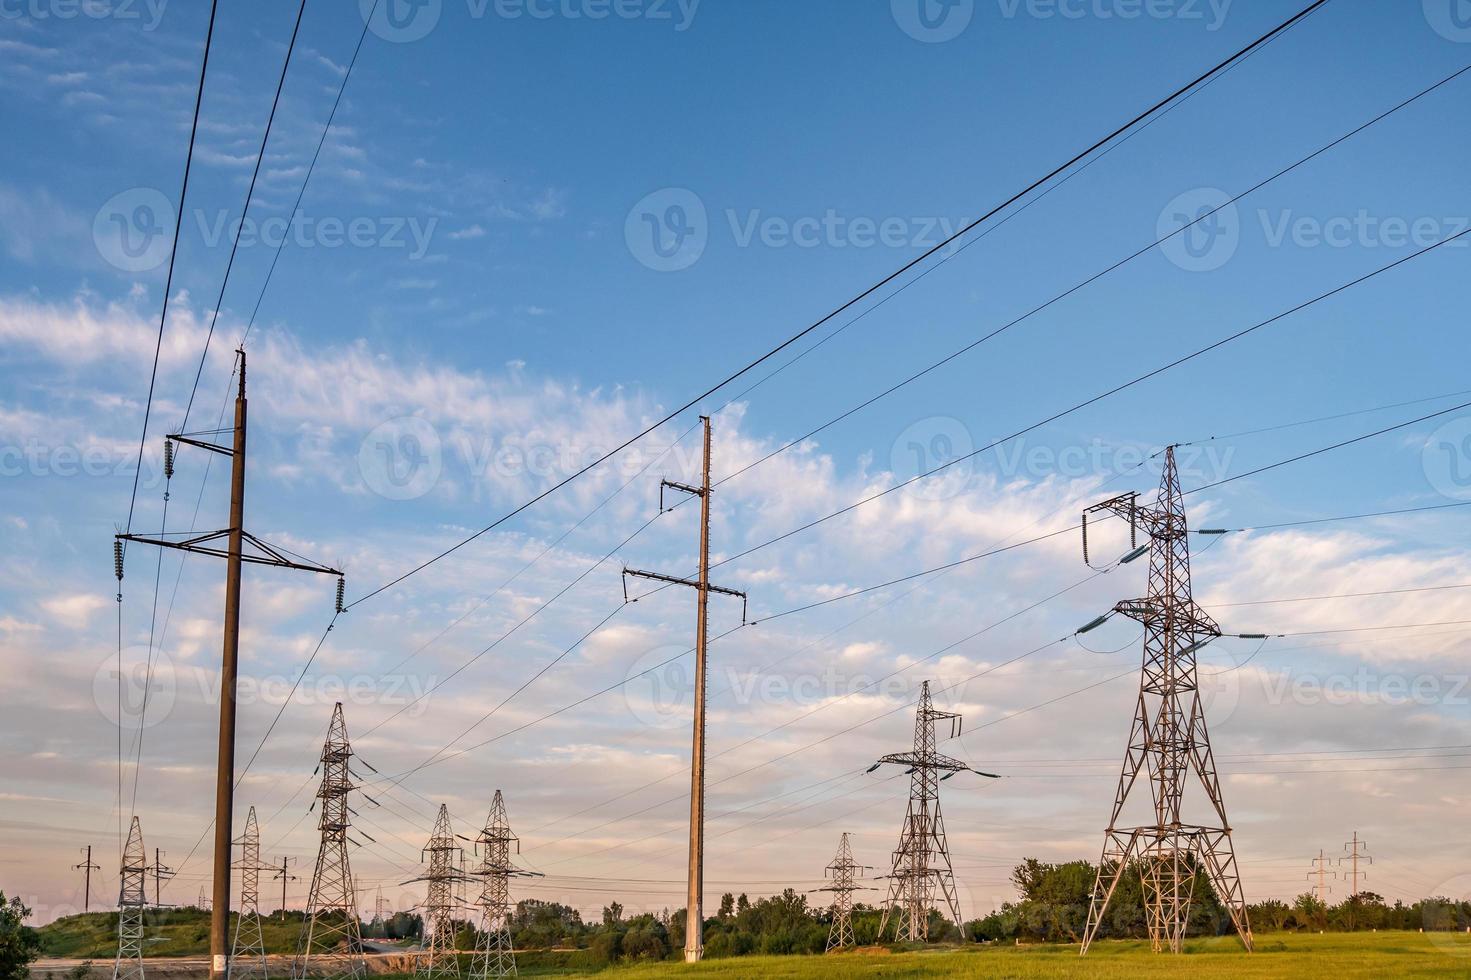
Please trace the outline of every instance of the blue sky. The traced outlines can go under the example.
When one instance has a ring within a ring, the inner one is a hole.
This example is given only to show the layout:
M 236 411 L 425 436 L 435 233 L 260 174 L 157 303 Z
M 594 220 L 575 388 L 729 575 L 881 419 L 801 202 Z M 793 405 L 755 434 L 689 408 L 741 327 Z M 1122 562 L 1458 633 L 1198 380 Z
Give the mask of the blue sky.
M 553 483 L 876 281 L 1295 12 L 1293 3 L 960 3 L 928 33 L 913 3 L 441 2 L 371 29 L 251 334 L 252 450 L 248 523 L 267 538 L 348 568 L 348 597 L 364 594 Z M 101 696 L 116 649 L 108 537 L 125 520 L 165 272 L 167 237 L 137 238 L 138 224 L 172 224 L 207 13 L 201 4 L 67 6 L 0 3 L 7 146 L 0 184 L 0 436 L 6 455 L 0 614 L 8 668 L 47 694 L 47 712 L 9 687 L 2 740 L 18 769 L 0 813 L 36 846 L 0 868 L 46 915 L 80 898 L 54 872 L 79 846 L 115 836 L 116 733 Z M 976 447 L 1470 228 L 1463 76 L 1229 208 L 1211 235 L 1149 253 L 800 447 L 731 481 L 718 497 L 715 550 L 729 556 Z M 733 471 L 1153 242 L 1186 214 L 1235 196 L 1471 63 L 1465 4 L 1337 1 L 1082 169 L 730 406 L 748 381 L 697 407 L 717 415 L 716 477 Z M 1397 404 L 1383 411 L 1232 438 L 1181 459 L 1188 489 L 1469 400 L 1465 375 L 1465 238 L 977 459 L 933 490 L 906 491 L 727 566 L 763 616 L 1061 526 L 1100 493 L 1150 488 L 1153 474 L 1118 472 L 1160 446 Z M 1310 855 L 1357 829 L 1381 840 L 1385 894 L 1426 895 L 1471 855 L 1441 834 L 1466 793 L 1424 747 L 1465 744 L 1464 639 L 1443 629 L 1276 642 L 1231 677 L 1216 748 L 1242 765 L 1228 789 L 1251 897 L 1293 894 Z M 693 479 L 693 437 L 658 455 L 694 422 L 694 409 L 638 446 L 633 467 L 602 470 L 339 621 L 305 688 L 363 676 L 371 689 L 348 709 L 350 730 L 365 731 L 489 644 L 654 515 L 658 476 Z M 366 882 L 395 882 L 441 800 L 470 828 L 501 786 L 532 859 L 565 876 L 680 879 L 679 848 L 633 839 L 681 825 L 679 803 L 557 845 L 554 839 L 679 795 L 683 729 L 618 694 L 412 777 L 361 864 Z M 726 666 L 747 671 L 786 655 L 775 689 L 716 711 L 720 743 L 736 743 L 831 699 L 823 712 L 738 756 L 748 766 L 899 705 L 914 690 L 836 698 L 1084 577 L 1071 536 L 898 591 L 848 601 L 732 638 Z M 135 527 L 160 521 L 159 436 L 182 417 L 296 9 L 276 1 L 220 4 Z M 1199 594 L 1226 603 L 1470 582 L 1460 510 L 1228 538 L 1197 563 Z M 1190 498 L 1195 524 L 1239 527 L 1466 500 L 1468 421 L 1456 413 Z M 361 746 L 384 773 L 412 768 L 580 637 L 621 601 L 617 564 L 684 570 L 694 549 L 684 509 L 659 521 L 532 622 Z M 171 703 L 148 717 L 140 782 L 145 834 L 182 860 L 205 821 L 220 570 L 199 559 L 184 566 L 161 564 Z M 1009 896 L 1004 871 L 1021 856 L 1095 858 L 1112 765 L 1074 788 L 1014 763 L 1015 781 L 956 793 L 951 824 L 971 915 Z M 354 4 L 309 3 L 248 221 L 288 214 L 364 21 Z M 712 889 L 763 891 L 798 865 L 818 875 L 840 829 L 855 829 L 869 864 L 882 864 L 903 817 L 899 788 L 833 785 L 801 813 L 770 812 L 766 846 L 712 855 Z M 477 731 L 483 740 L 676 654 L 690 633 L 687 599 L 666 594 L 622 613 Z M 1122 747 L 1130 692 L 1127 678 L 965 738 L 976 760 L 1093 760 Z M 260 572 L 246 590 L 247 676 L 293 679 L 330 617 L 330 583 Z M 936 661 L 926 676 L 957 681 L 1073 629 L 1144 584 L 1134 569 L 1112 573 Z M 1130 634 L 1110 624 L 1111 673 L 1076 645 L 965 687 L 953 702 L 979 725 L 1128 669 Z M 1467 598 L 1454 591 L 1221 612 L 1235 630 L 1291 632 L 1467 619 Z M 288 793 L 305 779 L 332 698 L 297 696 L 240 793 L 261 806 L 268 846 L 301 814 Z M 861 766 L 908 739 L 903 713 L 719 788 L 711 809 L 730 809 Z M 229 282 L 191 427 L 211 428 L 279 231 L 250 224 Z M 123 639 L 133 664 L 146 660 L 156 555 L 130 553 Z M 1269 764 L 1252 752 L 1339 751 L 1367 768 L 1374 749 L 1415 748 L 1392 780 L 1304 759 Z M 380 464 L 411 435 L 439 464 L 396 485 Z M 187 525 L 204 470 L 187 457 L 172 487 L 171 530 Z M 242 708 L 241 746 L 254 749 L 284 690 Z M 647 462 L 649 469 L 508 587 L 495 590 Z M 537 893 L 595 909 L 598 886 L 564 876 Z M 199 526 L 224 522 L 219 467 L 205 486 Z M 1310 693 L 1365 671 L 1345 704 Z M 1432 695 L 1401 703 L 1388 679 L 1425 681 Z M 1282 806 L 1327 820 L 1320 833 L 1282 820 Z M 278 847 L 305 857 L 313 843 L 302 823 Z M 568 819 L 659 774 L 669 782 Z M 399 661 L 461 615 L 466 619 L 402 669 Z M 194 896 L 199 855 L 175 888 Z

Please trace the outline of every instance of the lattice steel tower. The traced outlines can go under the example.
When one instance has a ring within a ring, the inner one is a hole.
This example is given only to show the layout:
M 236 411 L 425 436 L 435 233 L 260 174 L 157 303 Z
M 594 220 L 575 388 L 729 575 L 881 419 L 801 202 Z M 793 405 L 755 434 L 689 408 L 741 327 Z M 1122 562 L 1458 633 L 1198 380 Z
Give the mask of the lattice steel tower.
M 230 958 L 227 964 L 227 977 L 232 980 L 257 977 L 268 980 L 268 972 L 259 906 L 259 872 L 271 868 L 261 865 L 259 831 L 255 809 L 252 805 L 249 810 L 242 837 L 233 842 L 242 848 L 241 860 L 232 867 L 241 872 L 241 901 L 238 911 Z
M 826 875 L 831 883 L 815 892 L 832 893 L 833 899 L 830 908 L 832 923 L 826 948 L 827 952 L 854 946 L 856 942 L 851 921 L 853 891 L 868 890 L 854 883 L 869 869 L 857 864 L 853 857 L 848 833 L 843 833 L 836 856 L 826 869 Z
M 424 907 L 424 955 L 419 960 L 414 974 L 426 980 L 460 976 L 459 962 L 455 950 L 455 924 L 454 913 L 458 905 L 455 894 L 457 885 L 464 878 L 457 866 L 462 851 L 452 830 L 447 805 L 442 804 L 429 840 L 421 852 L 427 857 L 428 868 L 425 876 L 403 883 L 428 882 L 428 892 Z
M 345 726 L 341 702 L 335 705 L 320 761 L 322 780 L 317 796 L 321 840 L 309 892 L 306 915 L 292 975 L 301 980 L 309 973 L 329 979 L 365 977 L 366 971 L 354 887 L 348 856 L 349 794 L 355 789 L 348 769 L 352 753 Z
M 895 936 L 898 941 L 928 942 L 928 914 L 937 896 L 943 899 L 953 921 L 960 927 L 960 913 L 939 798 L 939 782 L 963 771 L 977 772 L 958 760 L 937 753 L 935 724 L 942 721 L 950 722 L 952 739 L 960 734 L 961 715 L 937 710 L 932 705 L 929 681 L 923 683 L 915 724 L 913 751 L 884 756 L 869 769 L 870 773 L 885 764 L 904 765 L 911 776 L 909 805 L 899 845 L 893 853 L 893 867 L 888 876 L 890 883 L 878 934 L 883 937 L 892 914 L 895 918 Z M 995 779 L 990 773 L 977 773 Z
M 1104 512 L 1130 520 L 1131 532 L 1141 528 L 1149 535 L 1150 570 L 1147 598 L 1118 602 L 1115 611 L 1144 625 L 1143 665 L 1135 714 L 1092 897 L 1082 951 L 1085 955 L 1099 930 L 1120 878 L 1136 865 L 1142 879 L 1147 924 L 1153 950 L 1180 952 L 1187 929 L 1196 874 L 1205 872 L 1248 951 L 1252 949 L 1252 937 L 1236 859 L 1199 691 L 1195 651 L 1221 634 L 1220 628 L 1192 598 L 1188 532 L 1173 447 L 1166 450 L 1159 498 L 1153 506 L 1140 505 L 1137 493 L 1120 496 L 1090 508 L 1088 514 Z M 1128 796 L 1141 774 L 1148 779 L 1153 811 L 1153 822 L 1143 826 L 1119 827 Z M 1207 823 L 1185 822 L 1183 799 L 1193 771 L 1211 804 Z M 1086 561 L 1087 518 L 1084 514 L 1084 548 Z
M 147 874 L 146 855 L 139 818 L 134 815 L 122 857 L 119 905 L 118 950 L 113 980 L 144 980 L 144 969 L 142 955 Z
M 484 846 L 483 860 L 473 873 L 484 880 L 479 902 L 482 913 L 481 929 L 470 969 L 470 980 L 484 980 L 516 976 L 517 972 L 510 930 L 511 905 L 509 883 L 512 877 L 537 877 L 541 876 L 516 867 L 512 862 L 512 850 L 519 854 L 519 840 L 510 828 L 502 792 L 497 790 L 484 828 L 476 840 L 477 850 Z

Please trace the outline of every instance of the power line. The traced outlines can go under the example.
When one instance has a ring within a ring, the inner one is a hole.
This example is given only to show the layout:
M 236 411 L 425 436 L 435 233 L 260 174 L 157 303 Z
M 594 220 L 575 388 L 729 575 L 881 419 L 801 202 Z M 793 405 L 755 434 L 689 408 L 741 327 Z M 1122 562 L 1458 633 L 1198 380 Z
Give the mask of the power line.
M 188 421 L 207 358 L 208 353 L 237 253 L 245 219 L 248 214 L 286 79 L 305 10 L 306 0 L 300 0 L 297 13 L 262 138 L 257 158 L 248 186 L 242 210 L 241 220 L 236 226 L 231 249 L 215 306 L 212 313 L 204 345 L 179 432 L 187 431 Z
M 1243 329 L 1156 368 L 970 452 L 955 458 L 775 537 L 714 564 L 721 565 L 743 558 L 861 507 L 1067 416 L 1276 323 L 1378 277 L 1428 253 L 1457 241 L 1471 233 L 1471 229 L 1466 229 L 1297 305 L 1275 316 Z M 1197 489 L 1206 489 L 1264 471 L 1257 470 Z M 1319 452 L 1341 447 L 1337 444 Z M 1432 418 L 1445 412 L 1423 417 Z
M 900 278 L 1001 212 L 1238 62 L 1326 5 L 1330 0 L 1316 0 L 1303 10 L 1071 158 L 950 236 L 738 370 L 608 452 L 453 546 L 348 604 L 351 608 L 380 594 L 455 552 L 567 485 L 750 371 Z
M 1008 322 L 834 417 L 721 479 L 717 486 L 737 477 L 817 435 L 844 420 L 1055 305 L 1209 219 L 1367 130 L 1387 118 L 1471 71 L 1470 65 L 1444 78 L 1292 164 L 1178 228 Z M 1236 434 L 1241 436 L 1346 417 L 1338 415 Z M 1370 412 L 1421 402 L 1407 402 L 1363 411 Z

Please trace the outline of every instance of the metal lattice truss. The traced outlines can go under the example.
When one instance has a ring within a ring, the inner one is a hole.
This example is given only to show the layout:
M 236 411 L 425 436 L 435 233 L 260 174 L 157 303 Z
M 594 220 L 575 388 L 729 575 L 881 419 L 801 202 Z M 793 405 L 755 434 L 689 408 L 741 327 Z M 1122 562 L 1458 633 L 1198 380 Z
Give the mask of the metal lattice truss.
M 911 777 L 910 799 L 899 846 L 893 853 L 892 869 L 888 876 L 890 882 L 879 929 L 880 939 L 885 935 L 890 919 L 894 918 L 896 941 L 928 942 L 929 910 L 942 900 L 953 922 L 960 926 L 959 905 L 939 800 L 939 781 L 958 772 L 969 771 L 967 764 L 941 754 L 936 749 L 935 723 L 949 720 L 952 737 L 959 733 L 960 715 L 933 709 L 929 683 L 923 684 L 915 726 L 913 751 L 885 756 L 877 764 L 905 765 Z
M 144 968 L 142 955 L 147 874 L 146 855 L 139 817 L 133 816 L 120 867 L 121 879 L 119 905 L 118 950 L 113 980 L 144 980 Z
M 830 952 L 856 946 L 856 941 L 852 926 L 852 895 L 855 891 L 868 889 L 855 883 L 869 869 L 856 863 L 853 856 L 848 833 L 843 833 L 836 856 L 824 871 L 830 884 L 814 891 L 818 893 L 831 893 L 833 897 L 830 909 L 832 923 L 825 951 Z
M 453 832 L 447 806 L 442 804 L 429 840 L 423 849 L 427 862 L 427 870 L 423 876 L 405 883 L 427 882 L 428 888 L 424 909 L 424 955 L 419 958 L 414 976 L 429 980 L 460 976 L 460 964 L 455 948 L 456 923 L 454 914 L 459 905 L 456 892 L 465 877 L 458 867 L 463 853 Z
M 242 848 L 241 860 L 232 867 L 241 872 L 241 898 L 231 952 L 227 965 L 227 979 L 234 980 L 254 979 L 269 980 L 259 905 L 259 875 L 262 870 L 273 870 L 261 864 L 259 831 L 255 808 L 249 808 L 243 835 L 233 843 Z
M 311 975 L 334 980 L 363 978 L 366 973 L 354 885 L 348 856 L 349 794 L 357 788 L 351 781 L 349 766 L 352 754 L 340 703 L 336 703 L 320 760 L 322 780 L 317 796 L 321 839 L 309 893 L 306 915 L 292 975 L 299 980 Z
M 1159 500 L 1152 506 L 1140 505 L 1134 493 L 1092 507 L 1090 513 L 1107 512 L 1126 519 L 1149 534 L 1150 567 L 1148 597 L 1118 603 L 1115 611 L 1144 625 L 1144 642 L 1140 691 L 1100 863 L 1082 949 L 1085 954 L 1098 933 L 1120 877 L 1136 869 L 1141 876 L 1148 929 L 1153 949 L 1180 952 L 1188 927 L 1196 874 L 1206 873 L 1247 950 L 1252 948 L 1252 937 L 1236 859 L 1198 685 L 1196 650 L 1221 634 L 1220 628 L 1192 598 L 1188 527 L 1172 447 L 1166 451 Z M 1148 781 L 1153 811 L 1153 824 L 1129 828 L 1118 826 L 1128 797 L 1142 775 Z M 1184 795 L 1193 773 L 1211 804 L 1207 823 L 1188 823 L 1183 820 Z
M 497 790 L 484 828 L 476 840 L 477 851 L 483 847 L 482 861 L 473 873 L 484 881 L 479 901 L 482 921 L 476 950 L 472 959 L 469 976 L 470 980 L 491 980 L 517 975 L 510 925 L 512 906 L 510 895 L 510 880 L 514 877 L 540 877 L 535 873 L 526 871 L 512 864 L 512 852 L 519 854 L 519 840 L 510 828 L 502 792 Z

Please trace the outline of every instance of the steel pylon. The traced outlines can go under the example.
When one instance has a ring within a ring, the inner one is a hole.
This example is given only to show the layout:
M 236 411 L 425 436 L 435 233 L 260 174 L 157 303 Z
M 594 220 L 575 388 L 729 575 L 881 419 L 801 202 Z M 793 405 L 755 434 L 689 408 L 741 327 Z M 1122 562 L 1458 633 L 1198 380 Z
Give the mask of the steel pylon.
M 1089 513 L 1107 512 L 1130 521 L 1131 530 L 1143 529 L 1149 536 L 1150 571 L 1147 597 L 1118 603 L 1114 611 L 1145 626 L 1141 682 L 1131 731 L 1097 875 L 1081 952 L 1085 955 L 1098 934 L 1120 878 L 1136 867 L 1141 877 L 1147 924 L 1153 950 L 1180 953 L 1187 929 L 1196 874 L 1207 875 L 1248 952 L 1252 947 L 1252 934 L 1198 684 L 1196 650 L 1222 634 L 1218 625 L 1192 598 L 1188 527 L 1172 446 L 1166 450 L 1159 498 L 1153 506 L 1140 505 L 1136 493 L 1114 498 L 1090 509 Z M 1128 796 L 1142 774 L 1148 779 L 1154 822 L 1145 826 L 1119 827 Z M 1205 823 L 1185 822 L 1182 809 L 1190 774 L 1197 776 L 1211 806 Z
M 869 869 L 856 863 L 853 856 L 848 833 L 842 833 L 837 854 L 824 871 L 831 883 L 815 891 L 819 893 L 831 893 L 833 897 L 829 911 L 832 921 L 825 952 L 829 952 L 855 946 L 856 942 L 851 920 L 853 892 L 867 889 L 854 883 Z
M 483 858 L 473 874 L 483 879 L 483 885 L 479 901 L 482 921 L 476 950 L 471 963 L 469 980 L 492 980 L 518 975 L 510 930 L 512 908 L 509 884 L 512 877 L 540 877 L 535 873 L 526 871 L 512 864 L 512 852 L 519 854 L 519 838 L 511 831 L 502 792 L 496 789 L 486 823 L 476 841 L 477 850 L 483 847 Z
M 241 898 L 227 971 L 228 980 L 243 980 L 257 977 L 261 980 L 269 980 L 263 933 L 259 909 L 259 872 L 272 869 L 261 865 L 259 831 L 255 808 L 251 806 L 249 810 L 242 836 L 234 842 L 242 851 L 240 862 L 233 867 L 241 872 Z
M 959 734 L 961 715 L 933 709 L 929 681 L 923 683 L 915 724 L 913 750 L 885 756 L 872 768 L 885 764 L 905 765 L 911 777 L 909 805 L 898 848 L 894 851 L 892 869 L 888 876 L 890 882 L 878 933 L 883 938 L 891 917 L 895 920 L 896 941 L 928 942 L 928 913 L 937 900 L 943 900 L 952 920 L 960 927 L 959 904 L 939 800 L 939 781 L 958 772 L 972 771 L 968 765 L 937 752 L 935 726 L 940 721 L 951 722 L 951 738 Z
M 424 954 L 418 961 L 414 976 L 427 980 L 460 976 L 460 965 L 455 949 L 455 931 L 456 889 L 463 876 L 457 868 L 458 858 L 462 853 L 452 829 L 447 805 L 441 804 L 430 838 L 423 849 L 428 867 L 424 876 L 404 883 L 427 882 L 428 888 L 424 909 Z
M 350 813 L 347 796 L 356 789 L 348 769 L 352 754 L 340 701 L 335 705 L 320 760 L 322 779 L 318 793 L 320 844 L 310 888 L 305 919 L 292 974 L 302 980 L 310 973 L 331 980 L 359 980 L 366 975 L 355 891 L 348 855 Z
M 122 857 L 119 902 L 118 949 L 114 972 L 114 980 L 144 980 L 144 968 L 142 955 L 147 872 L 146 855 L 139 818 L 134 815 Z

